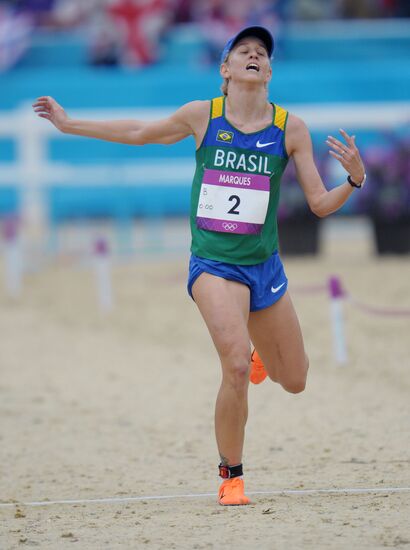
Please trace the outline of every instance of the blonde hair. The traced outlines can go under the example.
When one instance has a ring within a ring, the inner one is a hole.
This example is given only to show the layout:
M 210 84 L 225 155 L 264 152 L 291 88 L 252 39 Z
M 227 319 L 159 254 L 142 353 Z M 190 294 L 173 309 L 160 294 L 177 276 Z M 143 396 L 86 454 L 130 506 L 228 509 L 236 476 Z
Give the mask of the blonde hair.
M 227 96 L 228 94 L 228 87 L 229 81 L 228 79 L 224 79 L 220 88 L 224 96 Z
M 222 84 L 220 88 L 224 96 L 227 96 L 228 94 L 228 89 L 229 79 L 223 79 L 223 80 Z M 229 53 L 228 53 L 222 63 L 227 63 L 229 57 Z

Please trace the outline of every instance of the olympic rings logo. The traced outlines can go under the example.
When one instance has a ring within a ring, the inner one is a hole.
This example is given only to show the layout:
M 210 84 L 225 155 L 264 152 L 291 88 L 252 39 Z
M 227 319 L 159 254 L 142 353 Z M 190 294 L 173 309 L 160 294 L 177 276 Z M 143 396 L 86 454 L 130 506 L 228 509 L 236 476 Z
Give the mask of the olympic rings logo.
M 227 231 L 235 231 L 238 227 L 239 226 L 235 223 L 231 223 L 225 222 L 222 225 L 222 227 Z

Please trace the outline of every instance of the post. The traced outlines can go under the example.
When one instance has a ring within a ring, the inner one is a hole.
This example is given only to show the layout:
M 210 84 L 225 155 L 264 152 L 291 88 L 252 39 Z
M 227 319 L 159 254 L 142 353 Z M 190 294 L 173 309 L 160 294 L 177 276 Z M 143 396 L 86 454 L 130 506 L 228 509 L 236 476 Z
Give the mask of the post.
M 109 256 L 109 250 L 108 245 L 105 239 L 100 238 L 95 242 L 94 249 L 94 259 L 95 271 L 96 285 L 99 304 L 101 311 L 108 312 L 112 310 L 113 306 L 113 299 L 111 275 L 111 268 Z
M 340 367 L 347 363 L 347 354 L 344 331 L 343 308 L 343 300 L 345 296 L 341 283 L 340 278 L 336 276 L 329 277 L 328 286 L 330 300 L 331 314 L 333 337 L 334 351 L 336 362 Z
M 22 274 L 23 268 L 21 244 L 18 232 L 18 220 L 15 216 L 11 216 L 6 218 L 3 224 L 3 230 L 5 266 L 5 280 L 6 292 L 11 298 L 15 299 L 20 298 L 22 286 Z

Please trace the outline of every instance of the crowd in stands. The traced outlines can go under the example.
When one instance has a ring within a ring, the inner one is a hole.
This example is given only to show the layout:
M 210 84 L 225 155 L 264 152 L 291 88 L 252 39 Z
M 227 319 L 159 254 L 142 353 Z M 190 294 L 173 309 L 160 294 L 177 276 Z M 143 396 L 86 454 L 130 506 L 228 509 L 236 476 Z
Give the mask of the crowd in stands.
M 320 20 L 350 18 L 410 17 L 410 0 L 188 0 L 0 0 L 0 71 L 13 65 L 29 44 L 29 36 L 37 29 L 53 31 L 72 29 L 85 30 L 90 39 L 90 63 L 97 65 L 112 65 L 143 66 L 157 61 L 160 54 L 159 44 L 169 29 L 177 25 L 195 25 L 209 45 L 210 59 L 217 59 L 225 41 L 243 26 L 250 24 L 261 24 L 270 28 L 274 33 L 283 22 L 298 20 Z

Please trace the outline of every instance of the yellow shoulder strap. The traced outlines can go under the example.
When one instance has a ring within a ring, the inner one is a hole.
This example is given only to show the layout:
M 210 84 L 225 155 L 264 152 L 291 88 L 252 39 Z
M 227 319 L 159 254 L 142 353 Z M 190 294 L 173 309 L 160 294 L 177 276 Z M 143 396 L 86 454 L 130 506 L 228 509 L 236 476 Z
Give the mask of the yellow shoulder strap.
M 274 125 L 281 129 L 283 131 L 284 131 L 287 114 L 287 111 L 281 107 L 275 104 L 275 108 Z
M 211 117 L 212 119 L 221 117 L 223 113 L 223 104 L 224 96 L 223 96 L 212 99 Z

